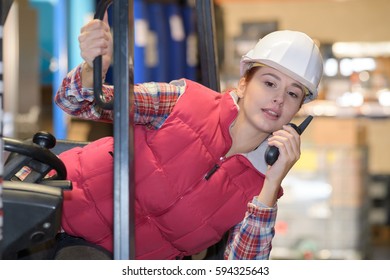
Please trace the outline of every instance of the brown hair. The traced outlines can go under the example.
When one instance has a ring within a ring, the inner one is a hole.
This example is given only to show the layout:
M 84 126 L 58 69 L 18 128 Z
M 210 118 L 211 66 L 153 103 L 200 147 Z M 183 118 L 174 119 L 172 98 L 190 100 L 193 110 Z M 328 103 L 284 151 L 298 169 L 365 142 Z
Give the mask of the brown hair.
M 246 83 L 250 82 L 256 72 L 261 66 L 254 66 L 256 67 L 251 67 L 251 68 L 247 70 L 241 78 L 245 78 Z M 225 88 L 227 89 L 223 90 L 223 93 L 230 92 L 230 91 L 236 89 L 233 87 L 229 87 L 231 88 Z
M 244 73 L 243 77 L 245 78 L 245 79 L 247 83 L 250 82 L 254 75 L 262 66 L 254 66 L 250 68 Z

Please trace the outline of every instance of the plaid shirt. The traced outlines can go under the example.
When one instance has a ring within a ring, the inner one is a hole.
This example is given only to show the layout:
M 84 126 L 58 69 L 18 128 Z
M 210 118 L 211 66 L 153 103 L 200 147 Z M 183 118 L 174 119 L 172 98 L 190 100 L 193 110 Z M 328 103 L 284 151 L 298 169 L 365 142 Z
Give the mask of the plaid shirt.
M 249 202 L 245 218 L 241 222 L 231 229 L 227 245 L 224 254 L 224 259 L 257 260 L 264 260 L 268 259 L 272 248 L 272 240 L 275 233 L 274 228 L 277 212 L 277 206 L 271 207 L 267 207 L 258 201 L 255 196 L 250 204 Z
M 185 90 L 185 84 L 184 80 L 179 80 L 168 83 L 160 83 L 152 82 L 134 85 L 134 124 L 141 124 L 153 129 L 158 129 L 164 122 L 172 110 L 178 99 Z M 94 101 L 93 89 L 89 88 L 82 88 L 81 83 L 81 68 L 79 65 L 69 73 L 63 82 L 55 97 L 56 104 L 64 111 L 70 115 L 76 116 L 83 119 L 104 121 L 105 122 L 112 122 L 113 118 L 113 111 L 101 109 Z M 103 94 L 106 101 L 111 101 L 114 91 L 113 87 L 108 85 L 103 85 Z
M 262 204 L 254 197 L 252 202 L 248 204 L 248 208 L 245 218 L 238 224 L 231 229 L 224 255 L 224 259 L 268 259 L 272 248 L 271 244 L 274 234 L 274 227 L 277 211 L 277 207 L 267 207 Z M 178 99 L 185 91 L 185 84 L 184 80 L 178 80 L 170 83 L 157 83 L 153 82 L 140 84 L 134 86 L 134 123 L 145 125 L 152 129 L 158 129 L 164 122 L 172 110 Z M 108 111 L 100 108 L 93 102 L 94 98 L 92 89 L 86 89 L 81 87 L 81 67 L 79 66 L 70 72 L 63 82 L 55 98 L 55 102 L 67 113 L 80 118 L 110 122 L 113 118 L 112 111 Z M 104 85 L 103 93 L 107 101 L 113 97 L 113 86 Z

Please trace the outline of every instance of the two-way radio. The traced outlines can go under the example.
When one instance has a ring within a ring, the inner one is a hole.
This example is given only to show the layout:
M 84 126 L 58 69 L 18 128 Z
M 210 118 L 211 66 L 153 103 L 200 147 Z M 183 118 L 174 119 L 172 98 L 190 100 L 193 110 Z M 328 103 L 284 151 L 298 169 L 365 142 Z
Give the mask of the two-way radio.
M 275 163 L 279 156 L 279 149 L 275 146 L 268 146 L 265 153 L 265 160 L 268 165 L 272 165 Z M 292 123 L 287 124 L 289 125 L 295 129 L 299 135 L 301 135 L 312 120 L 313 118 L 314 117 L 310 115 L 298 126 Z

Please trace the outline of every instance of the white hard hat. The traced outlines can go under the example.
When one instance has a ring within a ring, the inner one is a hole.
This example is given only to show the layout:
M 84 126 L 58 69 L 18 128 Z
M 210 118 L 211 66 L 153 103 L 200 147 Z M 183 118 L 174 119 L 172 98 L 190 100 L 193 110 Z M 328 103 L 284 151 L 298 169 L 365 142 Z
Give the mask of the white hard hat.
M 316 98 L 318 94 L 318 86 L 322 76 L 323 70 L 323 61 L 319 49 L 312 39 L 304 33 L 296 31 L 284 30 L 270 33 L 258 41 L 254 48 L 242 57 L 240 64 L 240 71 L 242 76 L 254 63 L 258 63 L 266 65 L 275 69 L 287 75 L 300 83 L 308 89 L 309 93 L 304 102 L 306 103 Z

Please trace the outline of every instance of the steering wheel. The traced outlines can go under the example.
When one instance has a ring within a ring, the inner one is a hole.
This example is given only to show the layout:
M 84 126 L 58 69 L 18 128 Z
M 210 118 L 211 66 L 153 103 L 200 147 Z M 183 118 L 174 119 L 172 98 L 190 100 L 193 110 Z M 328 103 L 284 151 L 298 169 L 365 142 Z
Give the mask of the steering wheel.
M 44 180 L 46 175 L 53 169 L 57 172 L 49 180 L 65 180 L 67 175 L 66 168 L 63 162 L 53 153 L 49 150 L 55 146 L 56 140 L 52 134 L 45 132 L 39 132 L 34 135 L 32 140 L 21 141 L 14 139 L 3 137 L 5 151 L 11 152 L 5 163 L 3 175 L 4 180 L 21 180 L 16 177 L 16 175 L 23 167 L 27 167 L 31 170 L 23 180 L 25 182 L 38 183 Z

